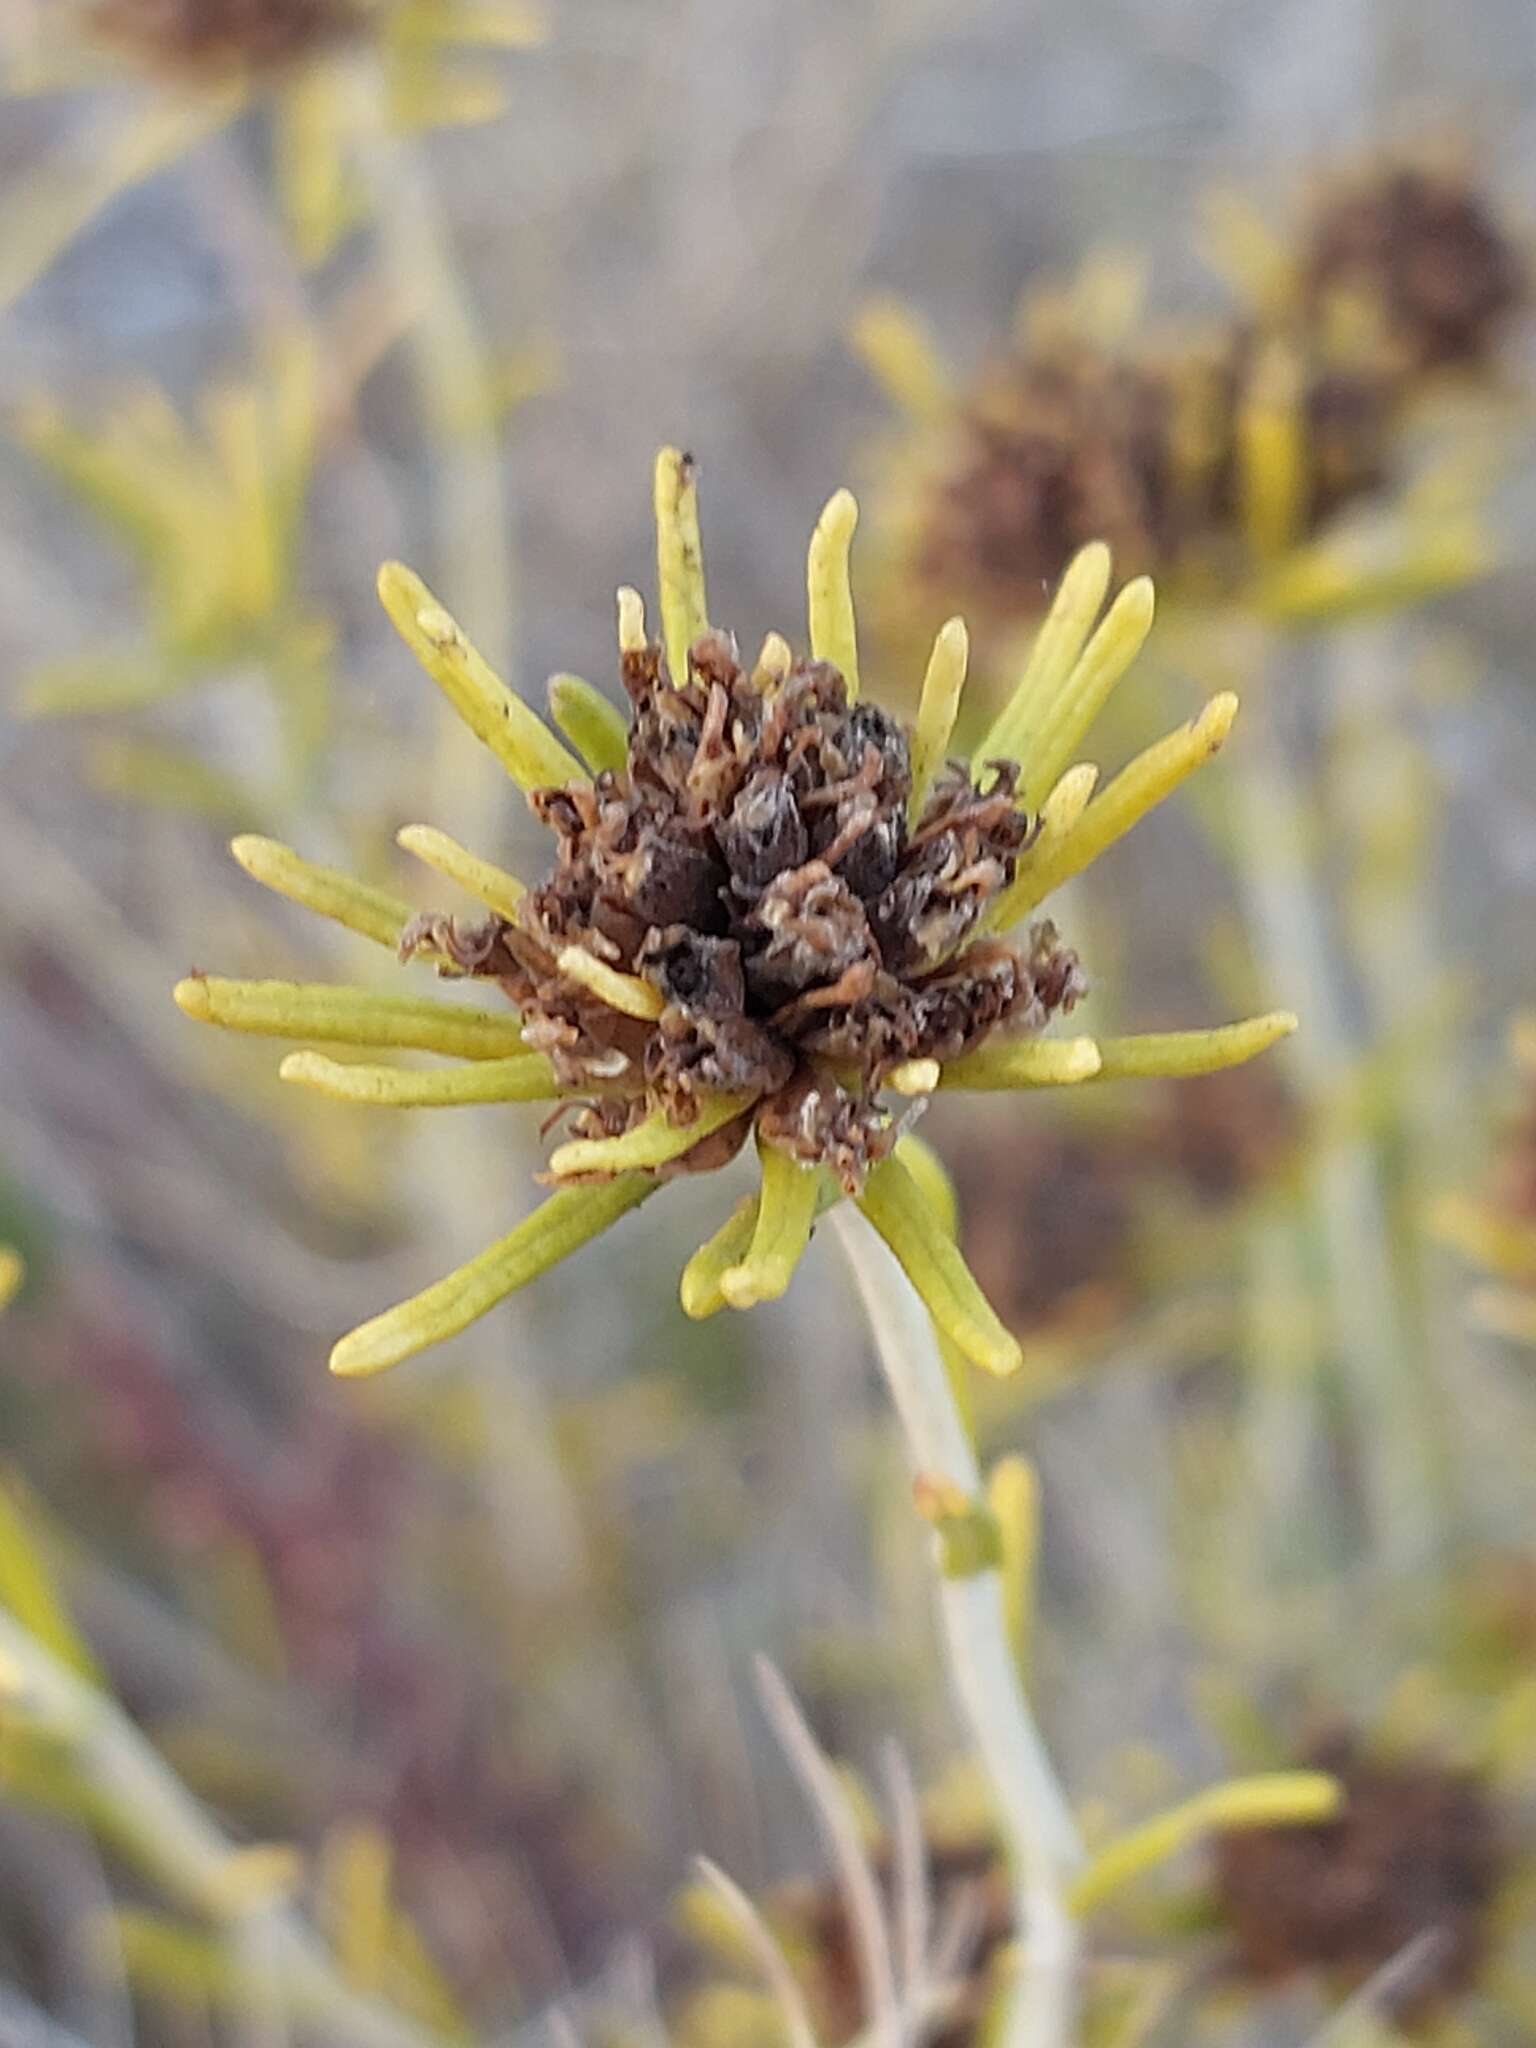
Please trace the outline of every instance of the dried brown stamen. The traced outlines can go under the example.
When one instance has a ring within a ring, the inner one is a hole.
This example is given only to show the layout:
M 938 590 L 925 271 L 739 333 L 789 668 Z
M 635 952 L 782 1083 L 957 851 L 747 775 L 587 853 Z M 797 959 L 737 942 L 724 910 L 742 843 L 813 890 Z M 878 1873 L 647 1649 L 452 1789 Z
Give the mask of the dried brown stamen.
M 803 1161 L 828 1166 L 851 1191 L 894 1141 L 898 1125 L 878 1093 L 892 1069 L 915 1058 L 950 1059 L 1003 1026 L 1033 1031 L 1082 992 L 1077 960 L 1042 926 L 1028 955 L 996 938 L 965 946 L 986 907 L 1009 882 L 1032 827 L 1015 800 L 1016 767 L 997 763 L 978 787 L 958 763 L 945 771 L 909 833 L 909 743 L 899 723 L 873 705 L 850 705 L 843 676 L 825 662 L 804 663 L 765 689 L 748 677 L 728 636 L 711 631 L 693 645 L 686 682 L 675 686 L 656 647 L 625 654 L 622 681 L 635 709 L 626 771 L 534 794 L 533 807 L 558 841 L 554 873 L 521 901 L 518 916 L 463 930 L 451 920 L 420 920 L 419 930 L 463 973 L 496 975 L 525 1013 L 527 1043 L 548 1055 L 565 1086 L 592 1087 L 686 1126 L 706 1093 L 755 1096 L 758 1135 Z M 570 946 L 657 991 L 662 1007 L 654 1019 L 618 1013 L 560 970 Z M 621 1128 L 605 1099 L 601 1128 Z

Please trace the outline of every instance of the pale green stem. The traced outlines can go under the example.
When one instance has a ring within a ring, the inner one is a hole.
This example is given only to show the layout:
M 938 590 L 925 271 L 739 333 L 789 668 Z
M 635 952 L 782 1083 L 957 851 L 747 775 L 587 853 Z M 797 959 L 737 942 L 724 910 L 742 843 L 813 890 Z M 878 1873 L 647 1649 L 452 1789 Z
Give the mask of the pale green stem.
M 1246 1455 L 1235 1464 L 1231 1477 L 1232 1527 L 1244 1533 L 1240 1576 L 1227 1609 L 1266 1627 L 1264 1593 L 1278 1570 L 1294 1571 L 1301 1555 L 1311 1552 L 1319 1539 L 1316 1518 L 1301 1511 L 1317 1419 L 1317 1405 L 1307 1397 L 1319 1384 L 1318 1330 L 1310 1311 L 1305 1253 L 1292 1203 L 1276 1199 L 1257 1202 L 1243 1224 L 1242 1314 L 1239 1328 L 1243 1354 L 1242 1414 Z
M 1254 675 L 1242 745 L 1232 750 L 1228 781 L 1235 852 L 1253 946 L 1266 990 L 1279 991 L 1303 1019 L 1288 1048 L 1303 1094 L 1320 1121 L 1308 1162 L 1307 1195 L 1316 1227 L 1328 1318 L 1355 1424 L 1373 1542 L 1380 1560 L 1395 1569 L 1422 1564 L 1434 1548 L 1437 1522 L 1435 1461 L 1417 1402 L 1405 1396 L 1406 1333 L 1394 1282 L 1378 1162 L 1357 1126 L 1353 1104 L 1341 1102 L 1355 1077 L 1359 1058 L 1322 915 L 1323 883 L 1310 864 L 1299 765 L 1289 758 L 1275 722 L 1273 696 L 1284 678 Z
M 1454 1483 L 1444 1404 L 1436 1400 L 1435 1363 L 1455 1353 L 1466 1323 L 1459 1276 L 1447 1286 L 1453 1265 L 1426 1246 L 1423 1219 L 1432 1197 L 1444 1190 L 1464 1141 L 1465 1115 L 1456 1047 L 1461 1028 L 1454 971 L 1434 919 L 1440 807 L 1431 800 L 1431 771 L 1417 781 L 1422 759 L 1407 721 L 1415 652 L 1398 618 L 1362 623 L 1340 639 L 1325 677 L 1348 822 L 1364 855 L 1352 892 L 1351 942 L 1371 1011 L 1372 1037 L 1391 1047 L 1395 1038 L 1411 1040 L 1411 1066 L 1388 1060 L 1394 1083 L 1387 1106 L 1402 1164 L 1402 1182 L 1392 1218 L 1412 1322 L 1412 1354 L 1404 1359 L 1404 1397 L 1417 1413 L 1441 1507 L 1449 1517 Z M 1405 808 L 1418 820 L 1416 835 L 1400 844 Z
M 447 2048 L 442 2037 L 349 1988 L 324 1946 L 295 1910 L 271 1893 L 242 1906 L 232 1880 L 241 1854 L 109 1697 L 74 1676 L 7 1613 L 0 1608 L 0 1707 L 59 1744 L 89 1789 L 91 1806 L 117 1847 L 179 1904 L 225 1932 L 237 1952 L 259 1946 L 268 1994 L 295 2020 L 363 2048 Z
M 1014 1873 L 1016 1919 L 1023 1954 L 1020 1976 L 997 2048 L 1069 2048 L 1074 2043 L 1078 1933 L 1064 1896 L 1066 1878 L 1082 1859 L 1077 1832 L 1026 1698 L 1009 1637 L 1001 1576 L 995 1568 L 960 1577 L 938 1576 L 938 1599 L 953 1686 L 989 1781 Z M 852 1203 L 841 1203 L 829 1215 L 850 1266 L 903 1431 L 913 1472 L 944 1479 L 975 1500 L 984 1490 L 976 1455 L 956 1404 L 929 1315 L 883 1242 Z

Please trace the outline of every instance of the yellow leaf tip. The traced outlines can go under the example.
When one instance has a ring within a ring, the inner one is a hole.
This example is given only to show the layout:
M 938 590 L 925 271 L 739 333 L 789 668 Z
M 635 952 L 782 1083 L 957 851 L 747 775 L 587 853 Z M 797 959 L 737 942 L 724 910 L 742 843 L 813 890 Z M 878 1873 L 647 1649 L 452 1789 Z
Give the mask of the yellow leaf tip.
M 1010 1336 L 1005 1344 L 989 1346 L 984 1356 L 979 1349 L 974 1355 L 975 1361 L 995 1377 L 1004 1378 L 1012 1376 L 1021 1369 L 1024 1361 L 1022 1348 L 1018 1341 Z
M 172 990 L 173 999 L 184 1014 L 199 1021 L 209 1021 L 212 1013 L 212 1005 L 205 976 L 193 975 L 180 980 Z
M 1092 572 L 1096 580 L 1101 576 L 1106 585 L 1112 572 L 1113 562 L 1111 549 L 1105 541 L 1095 539 L 1083 545 L 1068 564 L 1064 577 L 1075 573 L 1082 577 Z
M 1094 1077 L 1100 1072 L 1103 1062 L 1099 1045 L 1093 1038 L 1085 1036 L 1063 1042 L 1064 1072 L 1069 1079 L 1086 1080 Z
M 941 1076 L 941 1067 L 938 1060 L 929 1057 L 909 1059 L 890 1071 L 886 1083 L 894 1092 L 907 1096 L 929 1095 L 938 1087 Z
M 680 1279 L 679 1292 L 680 1305 L 684 1313 L 690 1320 L 699 1321 L 707 1318 L 713 1305 L 712 1292 L 707 1282 L 686 1267 Z
M 368 1343 L 356 1341 L 366 1336 L 366 1326 L 338 1341 L 331 1351 L 328 1363 L 330 1374 L 339 1378 L 360 1378 L 369 1376 L 383 1369 L 393 1361 L 387 1357 L 375 1357 Z
M 1197 733 L 1207 741 L 1213 751 L 1221 745 L 1230 731 L 1238 712 L 1240 700 L 1235 693 L 1228 691 L 1213 697 L 1202 709 L 1195 722 Z

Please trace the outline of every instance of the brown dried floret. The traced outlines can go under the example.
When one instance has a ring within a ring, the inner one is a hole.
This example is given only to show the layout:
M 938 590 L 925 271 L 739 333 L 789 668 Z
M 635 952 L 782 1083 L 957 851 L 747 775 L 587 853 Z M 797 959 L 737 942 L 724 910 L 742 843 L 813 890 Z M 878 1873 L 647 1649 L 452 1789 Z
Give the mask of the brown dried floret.
M 1244 555 L 1241 423 L 1273 339 L 1241 322 L 1175 348 L 1119 358 L 1088 342 L 1017 355 L 992 365 L 961 417 L 925 513 L 915 570 L 933 590 L 964 594 L 978 612 L 1003 617 L 1030 616 L 1081 546 L 1096 536 L 1110 542 L 1117 564 L 1129 572 L 1160 572 L 1200 588 L 1228 585 L 1241 570 Z M 1385 482 L 1402 395 L 1400 375 L 1388 360 L 1337 362 L 1299 332 L 1282 341 L 1298 386 L 1299 444 L 1305 466 L 1298 511 L 1298 538 L 1313 534 L 1332 516 Z
M 983 375 L 958 427 L 955 451 L 942 476 L 920 546 L 916 572 L 935 588 L 964 591 L 1007 610 L 1035 611 L 1076 552 L 1090 540 L 1103 539 L 1126 574 L 1141 573 L 1168 559 L 1176 547 L 1178 511 L 1173 445 L 1174 389 L 1154 368 L 1117 358 L 1085 341 L 997 360 Z
M 1303 292 L 1312 313 L 1345 295 L 1364 305 L 1380 324 L 1395 357 L 1409 374 L 1486 364 L 1526 291 L 1519 253 L 1481 194 L 1460 176 L 1426 166 L 1398 164 L 1368 174 L 1324 195 L 1308 225 L 1302 269 Z
M 348 36 L 358 28 L 363 13 L 355 0 L 98 0 L 87 17 L 97 35 L 150 63 L 195 76 L 276 71 Z
M 996 763 L 977 785 L 958 763 L 945 770 L 909 833 L 911 774 L 906 733 L 890 714 L 850 698 L 843 676 L 827 662 L 805 662 L 765 689 L 747 675 L 727 634 L 710 631 L 691 647 L 686 682 L 675 686 L 656 647 L 626 654 L 622 678 L 634 710 L 626 770 L 535 793 L 534 808 L 558 842 L 553 873 L 505 917 L 464 930 L 451 920 L 421 920 L 412 928 L 460 972 L 497 977 L 524 1012 L 527 1044 L 550 1057 L 561 1085 L 621 1093 L 685 1126 L 705 1094 L 740 1093 L 756 1098 L 758 1135 L 804 1162 L 826 1165 L 851 1192 L 894 1142 L 899 1123 L 879 1093 L 892 1070 L 910 1059 L 957 1057 L 1001 1027 L 1032 1032 L 1076 1000 L 1083 987 L 1079 964 L 1047 925 L 1032 933 L 1027 953 L 995 937 L 967 944 L 987 907 L 1008 884 L 1033 828 L 1015 798 L 1016 766 Z M 656 1015 L 613 1009 L 560 966 L 568 946 L 655 991 Z
M 1216 1878 L 1221 1913 L 1235 1940 L 1241 1971 L 1258 1982 L 1281 1980 L 1303 1970 L 1319 1970 L 1347 1985 L 1361 1983 L 1425 1936 L 1414 1972 L 1386 2001 L 1400 2026 L 1422 2023 L 1475 1982 L 1489 1948 L 1491 1909 L 1505 1866 L 1496 1815 L 1479 1780 L 1426 1755 L 1392 1762 L 1372 1760 L 1353 1736 L 1340 1735 L 1319 1746 L 1311 1761 L 1342 1780 L 1346 1801 L 1338 1818 L 1306 1826 L 1227 1831 L 1217 1839 Z

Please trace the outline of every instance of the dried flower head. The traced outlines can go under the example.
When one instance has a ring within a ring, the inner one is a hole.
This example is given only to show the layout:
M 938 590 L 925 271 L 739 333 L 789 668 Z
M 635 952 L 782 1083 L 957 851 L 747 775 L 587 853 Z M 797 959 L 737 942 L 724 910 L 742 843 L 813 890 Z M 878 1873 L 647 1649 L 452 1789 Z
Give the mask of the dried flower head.
M 1169 578 L 1192 593 L 1220 592 L 1236 584 L 1266 536 L 1244 440 L 1259 411 L 1281 409 L 1295 442 L 1285 541 L 1310 538 L 1336 513 L 1385 481 L 1396 414 L 1394 382 L 1380 364 L 1335 362 L 1242 325 L 1171 350 L 1124 353 L 1078 338 L 1000 357 L 982 376 L 956 416 L 947 453 L 938 464 L 917 545 L 917 573 L 937 590 L 959 590 L 1002 617 L 1029 615 L 1081 545 L 1103 537 L 1127 567 Z
M 876 517 L 887 568 L 877 582 L 882 636 L 897 646 L 930 629 L 941 605 L 963 602 L 973 623 L 1007 649 L 1010 631 L 1039 616 L 1049 588 L 1081 545 L 1102 537 L 1127 569 L 1153 573 L 1182 599 L 1202 604 L 1242 595 L 1273 616 L 1300 619 L 1391 603 L 1463 581 L 1486 565 L 1488 550 L 1462 485 L 1391 505 L 1392 527 L 1356 555 L 1334 541 L 1339 515 L 1381 503 L 1402 466 L 1404 420 L 1432 377 L 1447 369 L 1486 379 L 1524 293 L 1520 259 L 1486 199 L 1448 173 L 1399 168 L 1327 187 L 1310 222 L 1281 238 L 1236 203 L 1226 213 L 1229 264 L 1245 285 L 1245 302 L 1204 331 L 1170 336 L 1135 330 L 1140 288 L 1129 275 L 1105 293 L 1114 266 L 1090 262 L 1069 286 L 1024 295 L 1011 334 L 972 377 L 953 378 L 906 310 L 886 301 L 867 307 L 853 341 L 900 414 L 883 462 Z
M 96 87 L 104 62 L 131 64 L 149 89 L 116 150 L 107 152 L 79 196 L 17 186 L 9 214 L 0 209 L 0 255 L 9 293 L 20 293 L 115 198 L 260 102 L 265 116 L 274 195 L 300 258 L 306 265 L 325 261 L 366 212 L 398 229 L 372 155 L 383 135 L 479 124 L 500 116 L 507 102 L 493 56 L 540 44 L 548 31 L 537 0 L 43 0 L 23 8 L 15 81 L 46 80 L 49 90 Z M 511 379 L 505 392 L 461 393 L 466 416 L 490 415 L 516 393 Z M 440 278 L 428 295 L 435 305 L 446 290 Z
M 1299 269 L 1301 294 L 1309 317 L 1317 322 L 1343 302 L 1365 314 L 1402 371 L 1411 377 L 1439 370 L 1487 367 L 1527 291 L 1521 254 L 1483 195 L 1461 172 L 1420 162 L 1387 162 L 1330 185 L 1319 196 L 1304 229 Z
M 1401 1982 L 1381 1989 L 1381 2001 L 1400 2025 L 1424 2021 L 1475 1981 L 1488 1951 L 1492 1907 L 1505 1864 L 1495 1813 L 1479 1780 L 1427 1756 L 1387 1762 L 1370 1759 L 1351 1735 L 1321 1745 L 1316 1761 L 1340 1780 L 1346 1799 L 1339 1816 L 1305 1826 L 1224 1832 L 1217 1840 L 1216 1871 L 1220 1911 L 1235 1940 L 1243 1974 L 1263 1983 L 1307 1970 L 1320 1970 L 1346 1984 L 1359 1984 L 1401 1959 Z
M 91 27 L 102 39 L 151 64 L 196 77 L 270 73 L 346 38 L 360 26 L 363 11 L 357 0 L 97 0 L 90 13 Z
M 532 889 L 429 827 L 407 827 L 401 843 L 479 898 L 482 916 L 424 915 L 262 839 L 237 840 L 235 854 L 257 878 L 452 978 L 491 982 L 517 1007 L 503 1012 L 334 989 L 192 977 L 175 996 L 198 1019 L 267 1035 L 457 1054 L 466 1064 L 441 1072 L 349 1066 L 309 1050 L 284 1061 L 284 1077 L 343 1100 L 412 1105 L 548 1100 L 571 1120 L 548 1165 L 557 1192 L 510 1235 L 449 1278 L 343 1339 L 331 1361 L 341 1373 L 372 1372 L 456 1331 L 680 1174 L 717 1169 L 754 1139 L 761 1183 L 684 1269 L 682 1304 L 695 1317 L 782 1294 L 824 1205 L 856 1198 L 961 1353 L 999 1372 L 1020 1359 L 902 1153 L 904 1132 L 935 1088 L 1016 1089 L 1122 1075 L 1206 1072 L 1250 1057 L 1295 1026 L 1284 1012 L 1213 1031 L 1102 1041 L 1039 1036 L 1084 990 L 1078 959 L 1049 922 L 1028 922 L 1052 890 L 1084 867 L 1221 745 L 1237 709 L 1229 694 L 1139 757 L 1090 804 L 1098 771 L 1071 762 L 1079 741 L 1150 630 L 1153 593 L 1144 578 L 1123 588 L 1097 626 L 1111 576 L 1108 549 L 1090 545 L 1071 565 L 1015 693 L 970 759 L 947 759 L 966 662 L 965 627 L 953 619 L 939 633 L 911 729 L 863 696 L 847 566 L 857 507 L 840 491 L 822 513 L 809 552 L 809 658 L 772 634 L 750 667 L 707 615 L 692 460 L 665 449 L 655 473 L 663 642 L 649 639 L 638 593 L 619 592 L 621 678 L 631 711 L 627 725 L 592 687 L 565 676 L 551 684 L 553 713 L 579 759 L 495 676 L 416 577 L 394 564 L 380 574 L 390 618 L 467 723 L 496 753 L 556 840 L 554 868 Z
M 676 1903 L 674 1918 L 713 1968 L 679 2000 L 673 2036 L 683 2048 L 706 2048 L 722 2040 L 846 2043 L 870 2039 L 883 2013 L 898 2014 L 909 2037 L 947 2048 L 976 2048 L 997 2038 L 999 2018 L 1016 1971 L 1019 1900 L 993 1805 L 972 1764 L 957 1767 L 921 1798 L 894 1744 L 883 1758 L 884 1802 L 846 1766 L 837 1772 L 823 1759 L 825 1794 L 836 1801 L 861 1870 L 840 1859 L 830 1880 L 800 1878 L 773 1888 L 755 1903 L 705 1860 Z M 1289 1828 L 1328 1818 L 1338 1812 L 1343 1788 L 1327 1773 L 1307 1769 L 1223 1780 L 1104 1838 L 1067 1886 L 1067 1906 L 1086 1927 L 1136 1884 L 1196 1843 L 1227 1829 Z M 1108 2039 L 1100 2024 L 1125 2007 L 1108 1983 L 1102 2005 L 1090 1990 L 1082 2039 Z

